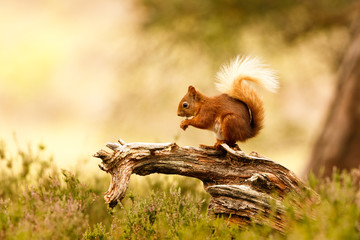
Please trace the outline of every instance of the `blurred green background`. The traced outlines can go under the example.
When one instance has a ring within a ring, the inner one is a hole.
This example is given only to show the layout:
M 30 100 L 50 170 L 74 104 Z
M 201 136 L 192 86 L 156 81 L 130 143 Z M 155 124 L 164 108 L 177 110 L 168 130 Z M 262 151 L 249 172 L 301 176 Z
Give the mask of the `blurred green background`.
M 182 146 L 186 145 L 213 144 L 216 140 L 211 132 L 190 128 L 184 133 L 179 127 L 181 120 L 176 114 L 178 103 L 191 83 L 207 95 L 215 95 L 214 77 L 220 65 L 238 54 L 259 56 L 279 73 L 280 88 L 277 94 L 262 92 L 266 110 L 265 128 L 259 136 L 239 145 L 246 152 L 256 151 L 282 164 L 298 174 L 302 173 L 310 157 L 312 146 L 322 127 L 335 86 L 337 67 L 349 40 L 348 27 L 340 22 L 329 27 L 325 23 L 315 29 L 311 27 L 323 16 L 347 8 L 352 1 L 315 1 L 317 5 L 311 1 L 253 2 L 249 4 L 245 1 L 185 1 L 135 0 L 131 1 L 107 0 L 100 1 L 70 0 L 33 0 L 29 1 L 0 1 L 0 137 L 15 149 L 14 135 L 20 144 L 33 143 L 43 143 L 54 156 L 54 161 L 62 168 L 71 168 L 87 163 L 87 168 L 98 172 L 98 160 L 90 157 L 108 142 L 114 142 L 121 138 L 128 142 L 176 142 Z

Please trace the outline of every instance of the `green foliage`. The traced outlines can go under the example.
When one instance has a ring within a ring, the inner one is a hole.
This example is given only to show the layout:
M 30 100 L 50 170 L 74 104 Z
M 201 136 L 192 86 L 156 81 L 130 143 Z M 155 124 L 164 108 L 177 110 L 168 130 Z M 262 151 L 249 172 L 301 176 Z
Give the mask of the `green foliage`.
M 191 41 L 195 40 L 203 42 L 218 44 L 226 44 L 233 43 L 238 36 L 240 28 L 257 21 L 279 29 L 288 37 L 294 38 L 307 32 L 322 28 L 348 24 L 348 17 L 353 9 L 348 8 L 351 4 L 357 9 L 356 0 L 347 0 L 343 1 L 335 0 L 330 1 L 324 0 L 290 1 L 291 0 L 277 1 L 263 1 L 259 0 L 251 1 L 233 1 L 229 0 L 225 1 L 214 0 L 204 1 L 183 1 L 171 0 L 167 1 L 155 0 L 139 0 L 139 3 L 144 7 L 146 15 L 144 23 L 145 28 L 154 27 L 159 27 L 171 32 L 178 37 L 186 41 Z
M 53 158 L 46 155 L 44 145 L 39 144 L 35 150 L 29 146 L 27 150 L 21 149 L 19 145 L 15 156 L 10 155 L 7 151 L 5 142 L 0 140 L 0 196 L 4 198 L 10 198 L 17 195 L 20 189 L 26 185 L 39 179 L 43 179 L 46 175 L 55 170 L 53 164 Z
M 6 154 L 5 144 L 1 144 L 1 148 L 3 165 L 0 181 L 1 185 L 0 206 L 1 211 L 0 216 L 0 239 L 71 239 L 78 238 L 86 229 L 88 225 L 88 218 L 87 210 L 94 200 L 95 196 L 88 187 L 80 183 L 78 179 L 71 173 L 65 170 L 59 171 L 52 164 L 51 158 L 45 158 L 43 145 L 39 145 L 35 153 L 30 146 L 27 151 L 22 151 L 19 147 L 18 153 L 15 157 L 11 157 Z
M 86 180 L 91 186 L 86 186 L 79 179 L 84 178 L 79 170 L 77 176 L 66 170 L 59 171 L 51 162 L 51 158 L 47 158 L 43 147 L 36 150 L 20 151 L 14 157 L 10 157 L 5 148 L 5 144 L 1 143 L 0 152 L 2 168 L 0 178 L 1 189 L 0 202 L 0 239 L 186 239 L 342 239 L 360 239 L 360 194 L 359 190 L 360 170 L 356 169 L 351 172 L 335 172 L 331 179 L 323 180 L 310 175 L 308 183 L 319 195 L 321 199 L 320 203 L 307 208 L 298 209 L 294 205 L 294 195 L 289 195 L 284 202 L 286 227 L 283 234 L 267 226 L 254 223 L 245 228 L 240 228 L 236 225 L 228 223 L 228 219 L 208 217 L 206 209 L 209 198 L 198 191 L 194 182 L 181 178 L 172 179 L 174 185 L 170 186 L 171 181 L 156 175 L 152 178 L 148 178 L 147 191 L 141 190 L 141 184 L 131 186 L 126 197 L 123 201 L 122 205 L 112 210 L 107 209 L 102 198 L 103 192 L 110 179 L 94 175 L 92 181 Z M 8 164 L 8 160 L 12 160 L 12 165 Z
M 302 239 L 314 239 L 318 238 L 323 239 L 359 239 L 360 235 L 360 195 L 359 186 L 360 173 L 358 169 L 354 169 L 349 174 L 345 171 L 340 173 L 335 170 L 331 179 L 320 180 L 311 175 L 309 179 L 310 186 L 321 196 L 321 203 L 312 209 L 312 215 L 305 215 L 305 218 L 301 224 L 293 223 L 294 227 L 294 231 L 288 235 L 294 238 L 297 236 L 307 236 Z
M 129 203 L 114 216 L 113 221 L 108 231 L 100 223 L 88 229 L 83 236 L 84 239 L 192 239 L 195 235 L 197 239 L 227 239 L 240 233 L 238 227 L 233 225 L 229 225 L 227 220 L 222 218 L 214 219 L 209 218 L 202 209 L 203 201 L 197 200 L 190 196 L 184 196 L 179 188 L 173 188 L 167 193 L 153 193 L 145 199 L 141 199 L 130 193 L 128 195 Z

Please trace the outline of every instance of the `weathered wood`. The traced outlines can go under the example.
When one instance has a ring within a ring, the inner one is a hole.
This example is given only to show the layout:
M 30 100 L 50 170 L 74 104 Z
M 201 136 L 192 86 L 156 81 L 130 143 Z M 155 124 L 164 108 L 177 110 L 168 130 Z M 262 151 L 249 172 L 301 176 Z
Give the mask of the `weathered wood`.
M 100 150 L 94 156 L 103 160 L 99 167 L 104 171 L 110 173 L 112 177 L 110 185 L 104 197 L 109 206 L 113 207 L 125 197 L 131 174 L 135 174 L 145 176 L 153 173 L 176 174 L 200 179 L 204 183 L 204 188 L 211 196 L 209 207 L 209 214 L 229 216 L 231 221 L 240 224 L 248 223 L 252 220 L 256 222 L 270 224 L 274 229 L 282 230 L 282 214 L 283 210 L 282 201 L 289 192 L 302 197 L 304 191 L 310 191 L 294 173 L 282 166 L 256 153 L 248 155 L 241 151 L 235 151 L 223 143 L 223 151 L 208 148 L 180 147 L 174 143 L 126 143 L 121 139 L 118 143 L 110 143 L 106 145 L 113 151 Z M 276 208 L 276 214 L 270 221 L 267 217 L 275 204 Z M 314 192 L 306 199 L 309 203 L 317 201 L 317 197 Z M 294 205 L 301 206 L 306 203 L 294 200 Z

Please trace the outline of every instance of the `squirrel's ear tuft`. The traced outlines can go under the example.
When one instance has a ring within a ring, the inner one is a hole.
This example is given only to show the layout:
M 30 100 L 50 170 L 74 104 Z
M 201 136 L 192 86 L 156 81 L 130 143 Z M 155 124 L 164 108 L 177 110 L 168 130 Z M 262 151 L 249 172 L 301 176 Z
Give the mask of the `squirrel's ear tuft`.
M 193 95 L 196 95 L 196 91 L 195 87 L 194 87 L 190 85 L 188 88 L 188 92 Z

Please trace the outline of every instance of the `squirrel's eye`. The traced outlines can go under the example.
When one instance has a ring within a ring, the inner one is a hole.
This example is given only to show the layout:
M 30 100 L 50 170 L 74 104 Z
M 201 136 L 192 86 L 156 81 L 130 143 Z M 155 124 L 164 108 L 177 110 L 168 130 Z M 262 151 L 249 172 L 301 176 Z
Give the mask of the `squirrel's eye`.
M 188 108 L 189 106 L 190 105 L 186 102 L 183 103 L 183 108 Z

